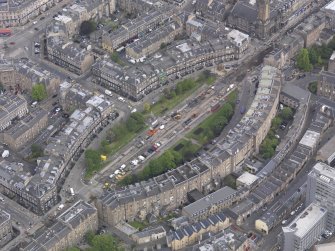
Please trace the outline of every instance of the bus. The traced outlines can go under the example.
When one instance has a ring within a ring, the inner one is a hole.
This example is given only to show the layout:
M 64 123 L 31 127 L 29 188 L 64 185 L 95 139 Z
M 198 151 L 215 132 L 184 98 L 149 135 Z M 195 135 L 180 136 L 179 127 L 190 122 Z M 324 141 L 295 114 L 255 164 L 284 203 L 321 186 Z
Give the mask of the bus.
M 6 29 L 0 29 L 0 37 L 8 37 L 12 35 L 10 34 L 12 34 L 10 29 L 4 28 Z

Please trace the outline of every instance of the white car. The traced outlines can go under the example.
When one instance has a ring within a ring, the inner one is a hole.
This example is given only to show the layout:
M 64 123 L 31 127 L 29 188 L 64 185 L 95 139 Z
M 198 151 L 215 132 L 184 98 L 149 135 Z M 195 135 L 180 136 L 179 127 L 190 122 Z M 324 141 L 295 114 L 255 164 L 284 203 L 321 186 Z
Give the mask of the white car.
M 139 165 L 138 164 L 138 160 L 136 159 L 132 161 L 131 160 L 131 164 L 135 166 Z

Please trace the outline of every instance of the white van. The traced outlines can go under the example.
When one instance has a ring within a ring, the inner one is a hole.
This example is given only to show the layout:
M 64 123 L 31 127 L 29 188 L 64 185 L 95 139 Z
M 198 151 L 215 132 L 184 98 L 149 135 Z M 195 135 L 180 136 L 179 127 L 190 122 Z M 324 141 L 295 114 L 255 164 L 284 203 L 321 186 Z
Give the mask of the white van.
M 105 90 L 105 94 L 112 97 L 112 92 L 109 90 Z
M 64 208 L 64 204 L 60 204 L 57 209 L 58 210 L 60 211 L 61 210 Z
M 141 155 L 139 156 L 138 157 L 139 160 L 144 161 L 146 159 Z
M 122 97 L 118 97 L 118 100 L 122 102 L 125 102 L 125 99 Z
M 110 175 L 109 178 L 112 179 L 114 179 L 112 178 L 116 175 L 114 173 Z
M 35 107 L 38 103 L 39 102 L 35 101 L 31 104 L 31 107 Z
M 124 170 L 126 167 L 125 163 L 124 165 L 123 163 L 120 168 L 122 170 Z
M 70 188 L 70 192 L 71 196 L 74 196 L 75 195 L 74 190 L 73 188 Z

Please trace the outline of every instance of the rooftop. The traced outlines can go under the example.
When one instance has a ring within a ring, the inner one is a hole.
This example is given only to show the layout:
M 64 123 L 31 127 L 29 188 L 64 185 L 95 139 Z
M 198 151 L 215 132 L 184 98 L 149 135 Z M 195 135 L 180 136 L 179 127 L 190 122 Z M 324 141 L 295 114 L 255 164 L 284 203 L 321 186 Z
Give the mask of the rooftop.
M 189 205 L 184 207 L 183 210 L 186 214 L 192 217 L 197 215 L 208 210 L 212 207 L 218 204 L 225 204 L 227 199 L 228 200 L 229 200 L 235 196 L 237 192 L 236 190 L 231 188 L 227 186 L 226 186 L 222 188 L 213 193 L 208 195 L 201 199 L 192 203 Z
M 326 209 L 323 208 L 313 203 L 309 206 L 294 219 L 287 227 L 283 227 L 283 231 L 286 232 L 294 232 L 297 237 L 302 238 L 324 217 L 326 216 Z
M 313 174 L 318 175 L 318 177 L 326 182 L 331 183 L 329 182 L 335 183 L 335 168 L 331 167 L 324 163 L 320 162 L 319 162 L 315 164 L 310 175 Z
M 328 161 L 328 163 L 333 160 L 335 156 L 334 157 L 335 149 L 335 136 L 333 136 L 326 144 L 321 147 L 317 153 L 317 158 L 322 161 Z
M 255 182 L 258 178 L 259 177 L 248 172 L 244 172 L 239 178 L 238 176 L 237 182 L 245 184 L 245 185 L 249 186 Z
M 330 2 L 327 6 L 326 4 L 325 9 L 333 11 L 335 11 L 335 1 Z
M 312 148 L 314 148 L 316 145 L 320 137 L 320 133 L 311 130 L 307 130 L 306 132 L 300 141 L 299 144 L 302 145 Z

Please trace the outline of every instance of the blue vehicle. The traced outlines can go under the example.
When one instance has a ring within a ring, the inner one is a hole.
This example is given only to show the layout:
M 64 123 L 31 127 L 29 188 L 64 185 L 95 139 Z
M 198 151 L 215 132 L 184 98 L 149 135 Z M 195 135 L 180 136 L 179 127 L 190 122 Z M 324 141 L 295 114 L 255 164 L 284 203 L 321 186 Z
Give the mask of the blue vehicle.
M 246 107 L 242 106 L 240 108 L 240 113 L 243 114 L 245 113 L 245 108 Z

